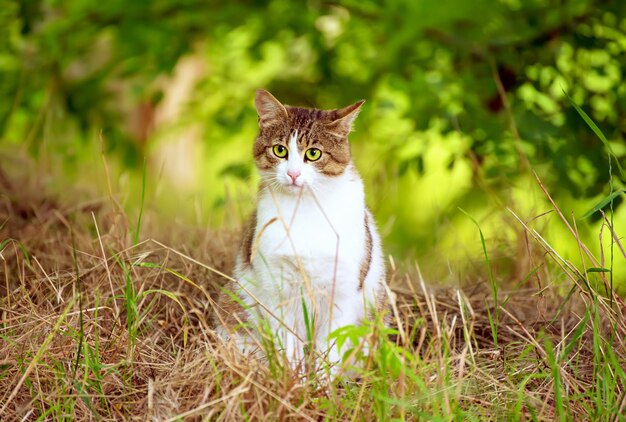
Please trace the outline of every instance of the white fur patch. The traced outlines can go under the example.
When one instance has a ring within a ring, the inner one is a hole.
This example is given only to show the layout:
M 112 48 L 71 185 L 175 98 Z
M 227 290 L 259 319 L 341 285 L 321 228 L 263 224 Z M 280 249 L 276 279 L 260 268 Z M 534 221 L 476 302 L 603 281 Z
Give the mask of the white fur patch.
M 288 147 L 289 151 L 286 170 L 285 171 L 287 177 L 285 179 L 290 186 L 293 182 L 294 183 L 288 174 L 290 171 L 295 172 L 300 174 L 300 176 L 296 178 L 295 183 L 296 187 L 302 187 L 304 184 L 304 178 L 302 175 L 303 168 L 305 164 L 299 151 L 297 145 L 298 132 L 297 128 L 292 135 L 289 140 Z

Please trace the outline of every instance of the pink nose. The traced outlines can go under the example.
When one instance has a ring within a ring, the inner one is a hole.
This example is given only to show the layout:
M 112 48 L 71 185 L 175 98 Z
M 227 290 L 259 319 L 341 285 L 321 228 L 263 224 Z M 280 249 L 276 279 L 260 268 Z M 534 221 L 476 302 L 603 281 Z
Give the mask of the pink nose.
M 287 175 L 291 178 L 293 183 L 295 184 L 297 178 L 300 176 L 301 172 L 298 170 L 288 170 Z

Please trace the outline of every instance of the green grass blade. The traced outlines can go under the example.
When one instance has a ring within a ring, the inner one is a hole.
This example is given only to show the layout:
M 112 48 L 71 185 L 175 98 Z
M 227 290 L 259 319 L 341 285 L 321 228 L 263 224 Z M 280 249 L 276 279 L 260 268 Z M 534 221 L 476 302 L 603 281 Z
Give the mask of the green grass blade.
M 586 272 L 589 273 L 610 273 L 612 269 L 606 268 L 591 267 L 591 268 L 586 269 Z
M 554 398 L 554 404 L 558 421 L 564 421 L 568 420 L 566 413 L 566 410 L 564 397 L 565 393 L 563 389 L 561 374 L 560 369 L 560 364 L 555 353 L 555 349 L 553 343 L 548 339 L 544 339 L 544 350 L 546 351 L 549 365 L 551 372 L 551 376 L 553 384 Z
M 483 232 L 479 224 L 471 215 L 461 208 L 457 208 L 470 219 L 475 224 L 479 231 L 482 248 L 488 273 L 488 278 L 492 291 L 494 302 L 494 311 L 493 320 L 490 311 L 488 315 L 496 348 L 498 347 L 498 329 L 499 313 L 498 286 L 493 274 Z
M 149 262 L 142 262 L 136 265 L 139 267 L 148 268 L 160 269 L 169 273 L 191 285 L 196 288 L 202 290 L 201 286 L 194 282 L 190 279 L 182 274 L 174 270 L 164 266 L 157 264 Z
M 139 235 L 141 226 L 144 204 L 145 199 L 146 181 L 146 175 L 147 163 L 144 157 L 144 161 L 142 177 L 142 182 L 141 199 L 138 218 L 134 238 L 134 244 L 137 245 L 139 241 Z
M 76 251 L 74 232 L 72 228 L 70 230 L 70 234 L 72 245 L 72 257 L 76 280 L 76 287 L 78 295 L 79 312 L 79 329 L 78 348 L 72 376 L 75 380 L 83 350 L 84 334 L 84 320 L 83 293 L 83 289 Z
M 309 311 L 304 296 L 302 296 L 301 300 L 302 304 L 304 321 L 305 323 L 305 327 L 307 336 L 307 340 L 310 344 L 311 343 L 313 339 L 313 331 L 311 321 L 309 317 Z
M 567 97 L 570 103 L 575 109 L 585 122 L 596 135 L 603 143 L 612 157 L 615 158 L 618 168 L 622 177 L 624 177 L 624 172 L 619 161 L 616 156 L 611 147 L 607 139 L 603 133 L 593 120 L 588 116 L 586 112 L 579 107 L 573 100 L 565 90 L 562 90 Z
M 582 217 L 583 219 L 589 217 L 609 204 L 613 202 L 615 198 L 622 194 L 626 193 L 626 190 L 622 189 L 615 191 L 608 196 L 603 199 L 595 205 L 592 209 L 585 213 Z

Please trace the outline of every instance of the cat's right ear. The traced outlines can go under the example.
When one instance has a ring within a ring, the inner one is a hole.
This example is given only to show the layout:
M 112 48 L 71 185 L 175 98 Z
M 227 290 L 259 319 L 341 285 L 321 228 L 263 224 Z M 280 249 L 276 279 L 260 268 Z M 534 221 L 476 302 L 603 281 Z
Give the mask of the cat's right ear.
M 271 94 L 265 90 L 256 90 L 255 105 L 259 119 L 259 124 L 260 128 L 269 126 L 286 119 L 288 115 L 285 107 Z

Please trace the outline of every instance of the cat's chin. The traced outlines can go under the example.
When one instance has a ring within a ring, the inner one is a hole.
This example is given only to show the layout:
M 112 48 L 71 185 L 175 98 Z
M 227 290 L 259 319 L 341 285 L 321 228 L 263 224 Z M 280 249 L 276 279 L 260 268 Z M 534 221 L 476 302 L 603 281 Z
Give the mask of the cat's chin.
M 298 195 L 302 193 L 307 190 L 307 186 L 305 185 L 300 186 L 292 184 L 284 183 L 276 184 L 268 186 L 269 190 L 271 190 L 277 193 L 283 194 Z

